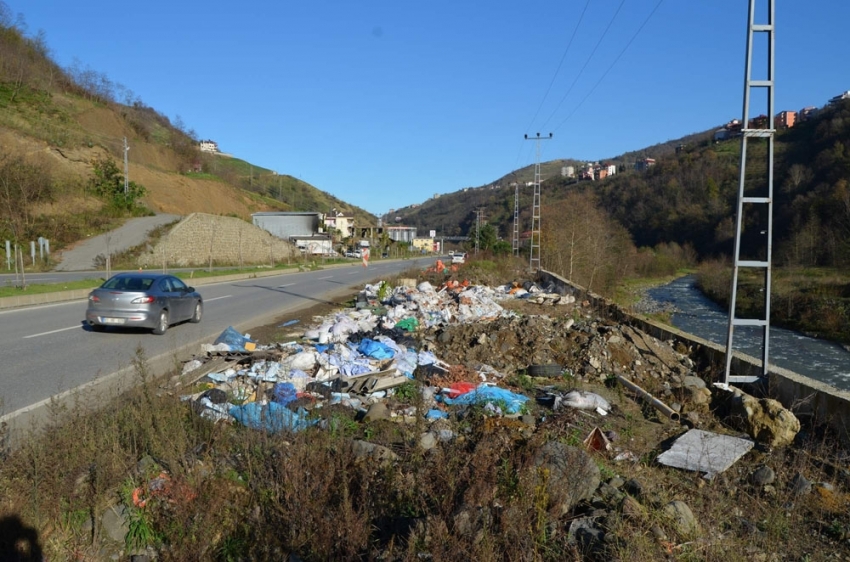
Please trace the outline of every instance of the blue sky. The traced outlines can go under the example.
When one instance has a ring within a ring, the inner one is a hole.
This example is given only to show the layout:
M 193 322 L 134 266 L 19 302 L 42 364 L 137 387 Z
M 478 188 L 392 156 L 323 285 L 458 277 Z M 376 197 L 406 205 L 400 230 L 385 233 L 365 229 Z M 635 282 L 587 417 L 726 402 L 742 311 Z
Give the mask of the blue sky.
M 746 0 L 517 0 L 408 2 L 404 1 L 149 0 L 133 3 L 108 1 L 4 0 L 14 12 L 22 12 L 31 34 L 43 29 L 57 62 L 69 67 L 75 59 L 133 90 L 143 101 L 173 119 L 178 116 L 202 138 L 217 140 L 222 150 L 276 171 L 294 176 L 376 214 L 469 186 L 483 185 L 534 161 L 533 143 L 522 141 L 523 135 L 555 133 L 544 145 L 543 159 L 568 158 L 599 160 L 706 129 L 741 117 L 747 9 Z M 776 110 L 796 110 L 809 105 L 819 106 L 850 87 L 846 58 L 850 50 L 843 31 L 850 18 L 850 2 L 785 0 L 777 1 L 776 64 Z M 756 62 L 764 63 L 763 45 L 757 45 Z M 754 102 L 752 114 L 765 111 Z

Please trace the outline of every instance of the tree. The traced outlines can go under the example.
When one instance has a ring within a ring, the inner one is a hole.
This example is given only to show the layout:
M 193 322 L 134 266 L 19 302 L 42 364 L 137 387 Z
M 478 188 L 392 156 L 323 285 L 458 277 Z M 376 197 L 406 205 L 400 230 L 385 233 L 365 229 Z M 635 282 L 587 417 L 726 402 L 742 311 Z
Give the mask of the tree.
M 132 212 L 137 206 L 139 199 L 145 195 L 146 188 L 130 180 L 125 193 L 123 173 L 119 169 L 114 160 L 109 157 L 103 157 L 92 162 L 93 176 L 89 181 L 89 185 L 96 194 L 106 200 L 115 210 Z

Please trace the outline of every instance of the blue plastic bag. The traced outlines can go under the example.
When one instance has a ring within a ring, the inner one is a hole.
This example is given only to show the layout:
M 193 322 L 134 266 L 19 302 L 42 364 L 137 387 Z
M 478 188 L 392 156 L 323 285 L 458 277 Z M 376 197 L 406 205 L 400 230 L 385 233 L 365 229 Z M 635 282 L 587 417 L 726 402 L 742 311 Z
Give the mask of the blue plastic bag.
M 245 426 L 255 429 L 262 429 L 274 434 L 284 430 L 299 431 L 316 424 L 319 420 L 307 420 L 307 410 L 300 408 L 295 412 L 280 404 L 273 402 L 263 405 L 256 402 L 251 402 L 243 405 L 231 407 L 228 413 Z
M 229 346 L 231 351 L 246 351 L 245 344 L 254 341 L 246 337 L 241 334 L 231 326 L 229 326 L 220 334 L 214 342 L 215 345 L 223 343 Z
M 366 356 L 381 360 L 393 358 L 395 354 L 393 350 L 388 346 L 382 343 L 364 337 L 357 349 L 362 354 Z
M 530 399 L 526 396 L 521 394 L 514 393 L 508 390 L 497 387 L 489 386 L 481 386 L 473 390 L 465 393 L 454 399 L 441 395 L 437 398 L 446 404 L 451 405 L 459 404 L 464 405 L 476 404 L 480 405 L 492 402 L 499 402 L 504 404 L 504 409 L 506 414 L 515 414 L 519 412 L 524 404 Z

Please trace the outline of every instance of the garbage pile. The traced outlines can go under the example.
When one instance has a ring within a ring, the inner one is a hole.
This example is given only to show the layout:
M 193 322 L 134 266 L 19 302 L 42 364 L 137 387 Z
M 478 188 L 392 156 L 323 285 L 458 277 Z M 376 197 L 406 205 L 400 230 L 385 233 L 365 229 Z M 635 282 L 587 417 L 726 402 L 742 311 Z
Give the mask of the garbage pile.
M 370 405 L 384 400 L 420 373 L 429 384 L 421 391 L 430 407 L 429 419 L 445 417 L 445 406 L 482 404 L 501 416 L 519 414 L 528 398 L 497 386 L 506 374 L 491 366 L 480 362 L 473 371 L 462 365 L 452 365 L 438 358 L 431 343 L 411 337 L 414 332 L 433 332 L 448 326 L 474 323 L 478 325 L 502 319 L 517 318 L 516 314 L 504 309 L 498 302 L 508 299 L 542 298 L 552 302 L 562 297 L 532 286 L 527 288 L 511 285 L 493 288 L 449 281 L 437 290 L 428 282 L 406 281 L 392 289 L 385 283 L 366 285 L 357 298 L 355 307 L 324 317 L 317 324 L 307 327 L 299 339 L 284 343 L 261 345 L 229 326 L 212 344 L 202 345 L 203 354 L 184 365 L 183 375 L 205 386 L 204 390 L 182 397 L 197 414 L 212 421 L 234 420 L 250 427 L 269 431 L 300 430 L 318 422 L 319 416 L 311 415 L 312 411 L 330 405 L 341 404 L 365 413 Z

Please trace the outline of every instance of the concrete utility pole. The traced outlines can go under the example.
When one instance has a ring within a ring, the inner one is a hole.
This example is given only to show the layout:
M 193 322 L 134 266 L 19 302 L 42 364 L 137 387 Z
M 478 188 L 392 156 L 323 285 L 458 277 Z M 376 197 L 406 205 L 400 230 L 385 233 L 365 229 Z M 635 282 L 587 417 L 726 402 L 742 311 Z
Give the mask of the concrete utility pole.
M 124 137 L 123 140 L 124 169 L 124 189 L 125 199 L 128 195 L 129 190 L 128 173 L 128 154 L 129 148 L 126 137 Z
M 525 140 L 531 140 L 536 141 L 536 158 L 534 180 L 533 186 L 534 190 L 532 212 L 532 220 L 530 246 L 530 253 L 529 266 L 532 271 L 540 269 L 541 230 L 540 219 L 541 210 L 540 195 L 540 141 L 547 140 L 554 138 L 551 132 L 548 137 L 541 137 L 539 131 L 535 137 L 529 138 L 526 133 Z

